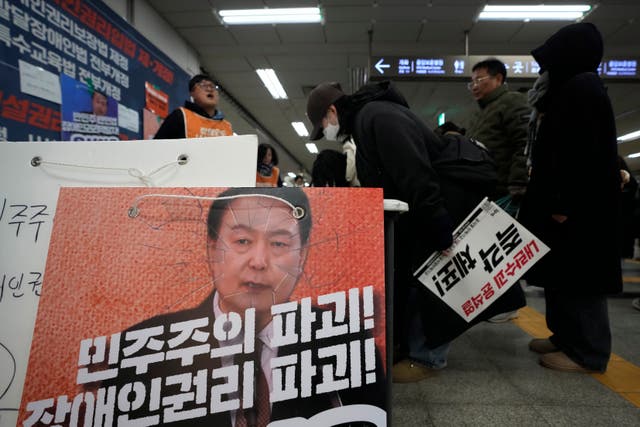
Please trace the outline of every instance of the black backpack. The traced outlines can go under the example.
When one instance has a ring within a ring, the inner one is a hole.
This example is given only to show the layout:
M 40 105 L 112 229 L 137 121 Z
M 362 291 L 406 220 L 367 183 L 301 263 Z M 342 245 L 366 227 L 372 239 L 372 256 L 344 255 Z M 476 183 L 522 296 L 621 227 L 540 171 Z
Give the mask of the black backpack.
M 432 158 L 431 163 L 439 178 L 440 190 L 446 208 L 454 223 L 458 224 L 474 209 L 481 200 L 494 194 L 497 182 L 497 174 L 495 162 L 485 147 L 480 143 L 461 134 L 437 135 L 443 142 L 442 147 L 436 159 Z
M 452 133 L 438 136 L 445 143 L 436 160 L 432 160 L 432 164 L 440 179 L 461 185 L 465 188 L 471 189 L 491 195 L 495 189 L 497 182 L 497 171 L 495 162 L 486 147 L 479 142 L 464 135 Z

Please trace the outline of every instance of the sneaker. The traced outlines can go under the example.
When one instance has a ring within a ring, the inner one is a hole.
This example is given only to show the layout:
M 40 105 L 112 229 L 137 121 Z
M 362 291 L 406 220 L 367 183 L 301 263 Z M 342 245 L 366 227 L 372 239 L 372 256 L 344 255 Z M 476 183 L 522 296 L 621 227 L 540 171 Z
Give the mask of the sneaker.
M 487 319 L 487 322 L 494 323 L 504 323 L 509 321 L 518 317 L 518 310 L 513 310 L 515 311 L 504 312 Z
M 632 307 L 638 310 L 640 310 L 640 298 L 636 298 L 632 300 Z
M 539 362 L 541 365 L 547 368 L 565 372 L 588 373 L 599 373 L 602 371 L 593 370 L 585 368 L 572 360 L 564 353 L 560 351 L 544 354 L 540 357 Z
M 392 370 L 392 378 L 394 383 L 408 383 L 421 381 L 433 375 L 435 371 L 417 362 L 411 360 L 405 359 L 393 365 Z
M 548 339 L 537 338 L 533 339 L 529 342 L 529 349 L 534 352 L 541 354 L 545 354 L 558 351 L 558 348 Z

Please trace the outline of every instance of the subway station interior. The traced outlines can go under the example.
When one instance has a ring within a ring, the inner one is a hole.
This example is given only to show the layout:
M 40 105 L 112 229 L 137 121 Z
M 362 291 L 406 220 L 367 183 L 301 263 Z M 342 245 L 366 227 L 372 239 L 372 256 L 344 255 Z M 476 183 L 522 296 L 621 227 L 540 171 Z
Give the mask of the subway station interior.
M 473 64 L 491 56 L 506 63 L 508 89 L 525 93 L 533 86 L 539 72 L 530 52 L 562 27 L 575 22 L 594 23 L 604 39 L 604 58 L 599 71 L 613 106 L 618 142 L 617 149 L 635 179 L 640 183 L 640 0 L 545 1 L 545 5 L 582 4 L 586 6 L 578 15 L 561 19 L 535 16 L 488 18 L 482 16 L 485 5 L 539 5 L 541 1 L 517 0 L 88 0 L 78 2 L 110 9 L 180 67 L 185 75 L 209 74 L 219 87 L 219 107 L 237 135 L 257 135 L 259 143 L 268 143 L 276 149 L 285 186 L 301 174 L 307 187 L 312 184 L 311 173 L 317 153 L 326 149 L 341 150 L 341 143 L 324 139 L 309 141 L 312 125 L 306 115 L 309 92 L 321 82 L 338 82 L 346 94 L 355 92 L 366 83 L 390 80 L 405 97 L 412 111 L 432 129 L 446 120 L 467 128 L 478 107 L 467 86 Z M 640 426 L 640 240 L 636 239 L 633 256 L 622 259 L 623 291 L 607 297 L 612 340 L 612 355 L 605 373 L 568 373 L 544 368 L 527 345 L 532 338 L 546 338 L 550 333 L 546 326 L 544 290 L 524 281 L 516 284 L 524 289 L 527 305 L 506 323 L 480 322 L 453 340 L 446 367 L 418 382 L 392 383 L 388 426 Z M 319 19 L 301 23 L 241 23 L 225 20 L 225 11 L 233 9 L 271 9 L 304 8 L 319 10 Z M 4 400 L 0 381 L 0 427 L 10 427 L 16 418 L 14 403 Z M 267 88 L 260 75 L 261 70 L 272 70 L 281 90 Z M 595 242 L 583 251 L 596 252 L 611 250 Z M 0 4 L 27 4 L 29 0 L 0 0 Z M 172 88 L 181 96 L 188 97 L 187 87 Z M 64 1 L 46 0 L 60 8 Z M 581 176 L 575 176 L 575 185 L 580 185 Z M 590 174 L 586 166 L 580 173 Z

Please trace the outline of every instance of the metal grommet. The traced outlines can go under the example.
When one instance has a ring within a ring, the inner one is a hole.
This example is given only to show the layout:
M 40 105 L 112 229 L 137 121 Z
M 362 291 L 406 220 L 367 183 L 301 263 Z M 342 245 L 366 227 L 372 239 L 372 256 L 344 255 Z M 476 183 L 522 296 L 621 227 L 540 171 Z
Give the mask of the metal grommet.
M 36 156 L 32 158 L 30 162 L 31 166 L 36 167 L 40 166 L 42 162 L 42 161 L 41 157 L 37 156 Z
M 223 330 L 228 333 L 229 332 L 230 332 L 233 326 L 233 323 L 230 321 L 228 320 L 223 323 Z
M 139 214 L 139 209 L 135 206 L 133 206 L 129 208 L 128 212 L 128 216 L 131 218 L 136 218 Z
M 305 209 L 299 206 L 295 206 L 297 207 L 294 207 L 292 214 L 295 219 L 302 219 L 305 215 Z
M 182 155 L 179 155 L 177 160 L 179 165 L 184 165 L 188 163 L 189 159 L 188 155 L 184 154 L 180 154 Z

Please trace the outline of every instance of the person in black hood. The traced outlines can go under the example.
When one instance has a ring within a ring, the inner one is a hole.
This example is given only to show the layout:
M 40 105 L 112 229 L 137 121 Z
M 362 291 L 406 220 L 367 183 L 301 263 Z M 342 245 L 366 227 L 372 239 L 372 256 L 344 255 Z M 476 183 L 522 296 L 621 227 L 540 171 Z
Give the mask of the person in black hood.
M 347 139 L 350 135 L 356 145 L 356 168 L 361 185 L 365 187 L 382 187 L 386 198 L 403 200 L 409 204 L 409 212 L 401 216 L 396 228 L 395 252 L 396 265 L 394 325 L 394 334 L 400 345 L 401 361 L 394 360 L 393 377 L 394 382 L 410 382 L 422 380 L 430 375 L 431 369 L 444 368 L 450 342 L 441 342 L 434 346 L 425 346 L 423 342 L 418 343 L 409 337 L 421 338 L 422 321 L 415 319 L 420 304 L 419 297 L 428 293 L 409 290 L 406 284 L 412 282 L 412 267 L 419 266 L 433 250 L 445 250 L 452 245 L 453 222 L 441 197 L 438 179 L 429 159 L 442 142 L 409 108 L 405 99 L 389 81 L 364 86 L 353 95 L 346 95 L 337 83 L 322 83 L 312 90 L 308 99 L 307 114 L 313 126 L 310 139 L 317 140 L 324 135 L 327 140 Z
M 552 333 L 551 337 L 534 339 L 528 344 L 531 350 L 541 354 L 540 363 L 547 368 L 576 372 L 605 372 L 611 352 L 611 340 L 606 295 L 622 289 L 621 269 L 617 241 L 618 207 L 620 192 L 620 176 L 617 160 L 615 119 L 607 92 L 596 71 L 603 55 L 603 40 L 598 30 L 592 23 L 578 23 L 564 27 L 531 53 L 540 66 L 540 80 L 547 83 L 534 86 L 536 93 L 530 94 L 537 119 L 532 124 L 531 139 L 528 149 L 531 167 L 530 180 L 518 220 L 551 248 L 550 252 L 526 274 L 530 284 L 545 287 L 546 323 Z
M 185 101 L 184 107 L 180 107 L 173 111 L 163 122 L 153 139 L 171 139 L 205 137 L 228 136 L 233 134 L 231 124 L 225 119 L 221 111 L 217 109 L 219 98 L 218 85 L 207 75 L 200 74 L 193 77 L 189 82 L 189 93 L 192 101 Z

